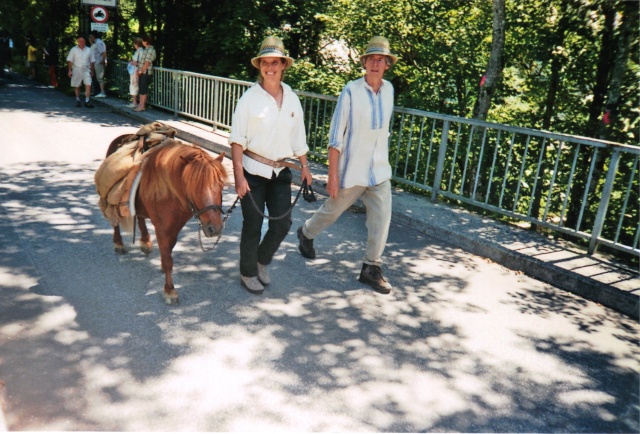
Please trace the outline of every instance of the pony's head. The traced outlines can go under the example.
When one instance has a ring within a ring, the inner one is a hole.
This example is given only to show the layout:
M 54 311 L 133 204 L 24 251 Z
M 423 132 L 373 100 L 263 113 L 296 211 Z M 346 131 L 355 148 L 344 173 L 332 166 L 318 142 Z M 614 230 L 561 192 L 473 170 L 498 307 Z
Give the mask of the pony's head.
M 222 231 L 224 223 L 222 204 L 222 192 L 227 177 L 227 173 L 222 163 L 225 153 L 220 154 L 217 158 L 213 158 L 205 151 L 198 149 L 199 152 L 187 157 L 182 157 L 187 163 L 182 173 L 188 205 L 195 218 L 197 218 L 204 233 L 208 238 L 217 235 Z

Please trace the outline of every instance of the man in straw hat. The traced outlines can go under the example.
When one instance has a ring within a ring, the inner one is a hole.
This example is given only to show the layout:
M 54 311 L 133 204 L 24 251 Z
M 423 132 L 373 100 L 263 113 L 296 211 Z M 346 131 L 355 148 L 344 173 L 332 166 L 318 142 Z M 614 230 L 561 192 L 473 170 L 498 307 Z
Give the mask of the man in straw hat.
M 299 98 L 282 80 L 285 70 L 293 64 L 293 59 L 287 56 L 282 42 L 278 37 L 271 36 L 264 39 L 259 52 L 251 61 L 252 65 L 259 70 L 258 82 L 244 93 L 238 102 L 232 118 L 232 128 L 229 140 L 231 147 L 236 192 L 241 199 L 243 218 L 240 246 L 240 265 L 241 283 L 250 293 L 261 294 L 271 280 L 267 267 L 291 227 L 291 164 L 282 160 L 293 157 L 298 158 L 301 165 L 302 177 L 310 186 L 312 179 L 306 156 L 308 150 L 302 109 Z M 261 241 L 261 233 L 265 204 L 270 216 L 283 218 L 270 219 L 267 231 Z
M 392 287 L 385 279 L 381 269 L 383 253 L 387 239 L 391 218 L 391 169 L 388 159 L 389 126 L 393 110 L 394 90 L 390 82 L 383 79 L 384 73 L 397 62 L 397 57 L 391 53 L 388 40 L 381 36 L 375 36 L 369 42 L 364 54 L 359 59 L 365 70 L 365 77 L 349 82 L 342 91 L 333 114 L 329 135 L 329 175 L 327 189 L 330 197 L 297 231 L 300 253 L 307 258 L 315 258 L 316 253 L 312 242 L 321 232 L 338 219 L 341 214 L 360 198 L 366 207 L 366 226 L 368 230 L 367 244 L 359 281 L 369 285 L 379 293 L 388 294 Z

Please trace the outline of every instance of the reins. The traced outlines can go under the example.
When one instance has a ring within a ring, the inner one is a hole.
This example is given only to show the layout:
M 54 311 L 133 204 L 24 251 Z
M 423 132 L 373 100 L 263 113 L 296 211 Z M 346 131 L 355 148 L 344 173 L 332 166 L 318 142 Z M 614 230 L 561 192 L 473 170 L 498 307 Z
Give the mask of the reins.
M 302 184 L 293 203 L 285 213 L 279 216 L 274 217 L 264 214 L 259 208 L 251 194 L 250 190 L 247 193 L 253 206 L 256 211 L 260 216 L 269 220 L 280 220 L 287 217 L 292 211 L 304 190 L 305 193 L 305 199 L 309 202 L 315 201 L 315 195 L 312 190 L 311 186 L 308 186 L 306 180 L 303 180 Z
M 202 213 L 208 210 L 216 210 L 224 214 L 223 222 L 222 226 L 224 227 L 227 220 L 240 200 L 240 196 L 237 196 L 231 207 L 225 212 L 220 205 L 210 205 L 200 210 L 199 211 L 191 201 L 190 204 L 191 210 L 198 223 L 199 227 L 198 232 L 198 237 L 201 249 L 205 252 L 212 250 L 216 247 L 222 235 L 222 229 L 220 232 L 214 244 L 211 248 L 205 248 L 202 241 L 201 234 L 203 232 L 202 223 L 199 217 Z M 290 215 L 301 195 L 302 195 L 306 202 L 314 202 L 317 200 L 314 192 L 311 186 L 307 184 L 306 180 L 303 180 L 302 184 L 298 192 L 294 201 L 287 211 L 283 214 L 275 217 L 264 214 L 259 208 L 249 190 L 247 194 L 256 212 L 261 216 L 270 220 L 280 220 Z

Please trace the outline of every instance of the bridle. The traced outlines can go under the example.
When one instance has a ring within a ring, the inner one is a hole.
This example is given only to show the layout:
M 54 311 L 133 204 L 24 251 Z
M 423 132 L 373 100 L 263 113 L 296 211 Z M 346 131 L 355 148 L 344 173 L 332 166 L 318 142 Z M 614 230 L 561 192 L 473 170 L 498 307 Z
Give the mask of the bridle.
M 240 200 L 240 196 L 237 196 L 231 207 L 225 212 L 221 205 L 214 204 L 198 209 L 193 201 L 189 200 L 189 206 L 194 218 L 198 221 L 199 228 L 198 231 L 199 242 L 203 252 L 210 251 L 216 247 L 221 237 L 227 220 Z M 202 222 L 200 219 L 200 215 L 209 210 L 219 211 L 224 216 L 222 224 L 222 228 L 213 246 L 207 249 L 203 246 L 201 235 L 203 231 L 202 226 Z M 287 217 L 292 211 L 302 193 L 302 195 L 305 201 L 310 202 L 316 202 L 315 194 L 311 186 L 304 179 L 295 199 L 289 209 L 282 215 L 275 217 L 264 214 L 259 208 L 250 192 L 246 192 L 255 210 L 262 218 L 266 218 L 270 220 L 279 220 Z
M 218 211 L 223 214 L 225 214 L 225 213 L 221 205 L 219 205 L 215 204 L 206 206 L 201 209 L 198 209 L 194 202 L 190 200 L 189 202 L 189 206 L 190 210 L 192 213 L 194 218 L 195 218 L 202 224 L 201 220 L 200 219 L 200 215 L 207 211 L 212 210 Z
M 224 211 L 221 205 L 214 204 L 206 206 L 201 209 L 198 209 L 194 202 L 190 200 L 189 203 L 190 211 L 192 212 L 193 216 L 198 222 L 199 227 L 198 231 L 198 235 L 200 246 L 203 252 L 209 251 L 215 248 L 221 238 L 224 227 L 227 220 L 235 208 L 237 203 L 240 199 L 238 196 L 231 207 L 226 211 Z M 200 215 L 209 210 L 217 211 L 224 215 L 222 224 L 222 228 L 214 244 L 211 248 L 205 249 L 202 240 L 201 235 L 203 231 L 202 226 L 202 222 L 200 218 Z

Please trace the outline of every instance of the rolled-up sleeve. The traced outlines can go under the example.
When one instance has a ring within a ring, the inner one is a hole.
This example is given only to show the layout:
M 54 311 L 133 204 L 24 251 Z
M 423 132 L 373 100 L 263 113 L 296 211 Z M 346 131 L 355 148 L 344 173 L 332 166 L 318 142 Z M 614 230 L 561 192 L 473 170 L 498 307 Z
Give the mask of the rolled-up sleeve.
M 308 146 L 306 142 L 306 135 L 302 109 L 298 99 L 298 108 L 296 111 L 296 121 L 292 129 L 291 136 L 291 146 L 294 156 L 298 157 L 306 154 L 309 150 Z
M 247 150 L 248 141 L 247 137 L 248 129 L 248 113 L 245 101 L 242 97 L 238 102 L 232 117 L 232 121 L 231 132 L 228 140 L 229 144 L 236 143 L 242 146 L 243 150 Z
M 345 145 L 345 140 L 350 113 L 351 97 L 350 87 L 346 86 L 339 97 L 332 119 L 330 128 L 329 139 L 329 146 L 336 149 L 341 152 Z

